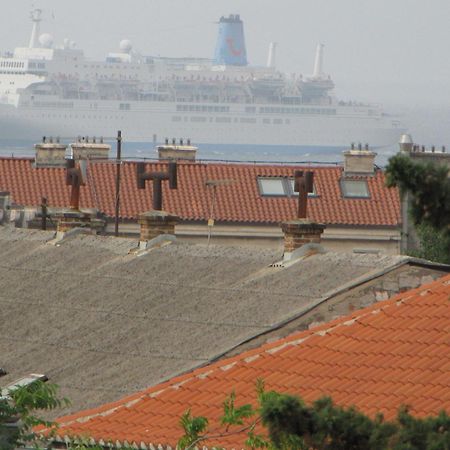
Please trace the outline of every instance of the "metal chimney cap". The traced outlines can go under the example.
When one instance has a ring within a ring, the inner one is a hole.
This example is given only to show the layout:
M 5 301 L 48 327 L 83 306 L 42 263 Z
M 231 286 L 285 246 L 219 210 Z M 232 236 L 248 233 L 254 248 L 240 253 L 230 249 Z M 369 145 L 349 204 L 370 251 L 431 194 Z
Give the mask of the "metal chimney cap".
M 399 144 L 413 144 L 413 142 L 412 138 L 410 134 L 402 134 L 400 138 Z

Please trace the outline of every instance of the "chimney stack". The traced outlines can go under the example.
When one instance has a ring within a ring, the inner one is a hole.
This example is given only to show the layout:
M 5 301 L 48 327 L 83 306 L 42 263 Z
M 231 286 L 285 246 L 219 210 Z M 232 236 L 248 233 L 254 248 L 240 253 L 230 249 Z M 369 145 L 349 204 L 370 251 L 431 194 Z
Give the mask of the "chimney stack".
M 317 223 L 308 219 L 297 219 L 286 222 L 283 222 L 281 227 L 284 234 L 284 260 L 291 260 L 293 252 L 294 252 L 307 244 L 310 249 L 318 248 L 318 246 L 321 242 L 321 237 L 327 225 Z
M 111 146 L 103 142 L 103 138 L 98 139 L 94 137 L 91 139 L 88 137 L 77 138 L 77 142 L 70 144 L 72 155 L 73 160 L 94 159 L 108 159 Z
M 281 227 L 284 234 L 284 260 L 291 260 L 294 252 L 303 247 L 311 250 L 315 252 L 320 248 L 321 236 L 326 226 L 315 222 L 307 218 L 308 193 L 314 193 L 314 173 L 310 171 L 304 172 L 297 169 L 294 173 L 294 191 L 299 193 L 298 200 L 298 210 L 296 219 L 282 223 Z
M 59 143 L 59 137 L 54 143 L 52 138 L 48 139 L 44 136 L 41 143 L 35 144 L 35 168 L 40 168 L 65 167 L 65 158 L 67 145 Z
M 365 144 L 364 150 L 361 144 L 358 145 L 358 149 L 355 149 L 353 143 L 351 149 L 343 152 L 344 158 L 344 174 L 347 175 L 349 174 L 354 175 L 373 175 L 375 171 L 375 164 L 374 164 L 377 153 L 369 150 L 369 145 Z
M 153 181 L 153 210 L 147 212 L 139 215 L 138 222 L 140 225 L 140 240 L 139 247 L 142 251 L 150 247 L 149 242 L 161 235 L 165 235 L 160 240 L 168 235 L 171 237 L 166 240 L 171 240 L 175 239 L 175 225 L 179 222 L 179 218 L 175 215 L 162 210 L 163 203 L 162 188 L 162 181 L 168 181 L 169 189 L 177 189 L 177 165 L 176 161 L 169 161 L 167 172 L 146 172 L 145 167 L 145 163 L 137 163 L 136 168 L 137 189 L 145 189 L 146 185 L 146 181 Z
M 175 140 L 172 141 L 172 145 L 168 143 L 168 139 L 166 139 L 164 145 L 159 145 L 157 148 L 159 160 L 184 160 L 195 161 L 198 147 L 191 145 L 190 139 L 187 139 L 185 146 L 184 140 L 180 138 L 180 143 L 181 144 L 177 145 Z

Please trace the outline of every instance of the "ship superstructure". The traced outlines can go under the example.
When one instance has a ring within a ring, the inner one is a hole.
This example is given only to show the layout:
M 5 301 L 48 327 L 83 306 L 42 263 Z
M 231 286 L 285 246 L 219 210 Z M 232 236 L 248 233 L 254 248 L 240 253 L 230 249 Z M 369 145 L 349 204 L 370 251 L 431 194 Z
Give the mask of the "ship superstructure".
M 214 58 L 170 58 L 145 56 L 135 52 L 130 40 L 121 41 L 117 52 L 110 53 L 104 61 L 89 60 L 69 38 L 60 46 L 55 46 L 51 34 L 40 34 L 41 10 L 34 10 L 31 15 L 33 28 L 28 47 L 16 48 L 14 53 L 0 57 L 0 130 L 2 134 L 36 138 L 42 135 L 76 136 L 80 134 L 112 136 L 120 128 L 128 140 L 162 142 L 166 136 L 185 136 L 200 144 L 221 144 L 326 147 L 344 147 L 353 141 L 368 141 L 375 146 L 389 145 L 397 140 L 402 128 L 399 122 L 385 116 L 379 106 L 340 103 L 333 95 L 334 83 L 323 71 L 323 44 L 318 44 L 313 73 L 310 77 L 282 74 L 275 66 L 276 43 L 270 44 L 267 66 L 249 66 L 247 59 L 243 23 L 238 14 L 221 18 Z

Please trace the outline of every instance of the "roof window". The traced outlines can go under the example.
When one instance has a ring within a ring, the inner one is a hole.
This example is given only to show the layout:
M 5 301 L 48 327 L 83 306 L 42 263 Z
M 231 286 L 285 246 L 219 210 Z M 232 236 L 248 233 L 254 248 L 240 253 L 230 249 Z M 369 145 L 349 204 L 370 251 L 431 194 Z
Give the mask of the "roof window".
M 343 197 L 348 198 L 369 198 L 370 196 L 368 187 L 367 180 L 343 179 L 341 181 L 341 189 Z
M 294 178 L 288 177 L 259 177 L 257 178 L 259 190 L 261 196 L 277 196 L 292 197 L 296 197 L 299 195 L 294 190 L 294 186 L 295 182 Z M 315 186 L 313 186 L 313 193 L 308 193 L 308 197 L 317 197 Z

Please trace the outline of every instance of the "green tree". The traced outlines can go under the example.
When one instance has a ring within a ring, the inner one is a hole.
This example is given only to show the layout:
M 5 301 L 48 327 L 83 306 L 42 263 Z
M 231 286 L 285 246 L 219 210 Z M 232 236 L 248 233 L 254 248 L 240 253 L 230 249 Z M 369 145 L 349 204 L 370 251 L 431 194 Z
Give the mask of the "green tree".
M 432 163 L 422 163 L 413 161 L 407 156 L 400 153 L 390 158 L 386 171 L 386 182 L 388 187 L 399 187 L 402 196 L 410 192 L 411 199 L 409 212 L 417 231 L 420 242 L 420 248 L 414 255 L 450 264 L 450 188 L 449 167 Z
M 53 422 L 47 421 L 37 415 L 39 412 L 51 410 L 69 403 L 66 399 L 58 399 L 57 394 L 57 385 L 48 383 L 38 380 L 26 386 L 23 386 L 12 389 L 4 396 L 0 397 L 0 450 L 7 450 L 14 449 L 18 446 L 28 444 L 38 446 L 37 438 L 32 428 L 41 424 L 47 427 L 54 427 Z

